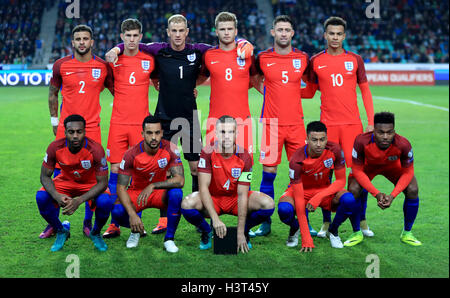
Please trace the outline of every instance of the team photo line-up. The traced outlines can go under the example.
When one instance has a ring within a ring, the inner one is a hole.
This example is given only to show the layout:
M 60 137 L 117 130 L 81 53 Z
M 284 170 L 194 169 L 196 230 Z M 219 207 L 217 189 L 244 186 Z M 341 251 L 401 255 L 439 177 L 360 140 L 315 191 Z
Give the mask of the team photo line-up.
M 274 39 L 273 47 L 253 56 L 253 46 L 246 40 L 237 38 L 237 19 L 233 13 L 221 12 L 216 16 L 215 23 L 218 46 L 185 42 L 189 32 L 186 18 L 180 14 L 171 15 L 167 24 L 168 42 L 142 44 L 142 25 L 136 18 L 122 21 L 120 37 L 123 42 L 109 51 L 104 60 L 93 54 L 94 37 L 90 26 L 78 25 L 72 31 L 73 54 L 59 59 L 54 64 L 48 99 L 51 121 L 55 140 L 48 146 L 41 169 L 40 179 L 42 187 L 36 194 L 37 206 L 47 225 L 38 237 L 47 238 L 57 235 L 50 251 L 60 251 L 70 236 L 70 221 L 60 222 L 59 214 L 72 215 L 84 203 L 83 233 L 91 239 L 96 249 L 106 251 L 108 247 L 104 239 L 120 236 L 122 226 L 132 230 L 126 245 L 129 249 L 138 246 L 140 237 L 147 234 L 141 219 L 142 211 L 148 208 L 160 209 L 160 220 L 151 233 L 165 233 L 164 248 L 167 252 L 176 253 L 175 235 L 181 216 L 197 228 L 200 235 L 200 250 L 211 249 L 213 232 L 220 238 L 226 237 L 227 229 L 219 215 L 226 214 L 237 216 L 237 251 L 248 252 L 252 247 L 250 238 L 271 234 L 271 219 L 276 207 L 279 219 L 290 228 L 286 246 L 296 247 L 301 237 L 301 252 L 310 252 L 314 248 L 313 237 L 329 238 L 332 248 L 351 247 L 374 235 L 367 224 L 366 213 L 368 193 L 372 195 L 381 209 L 387 209 L 402 191 L 405 196 L 403 205 L 404 225 L 399 240 L 414 247 L 422 245 L 411 232 L 419 207 L 418 187 L 413 168 L 413 151 L 409 140 L 395 133 L 395 115 L 389 112 L 375 113 L 363 61 L 360 56 L 343 48 L 347 23 L 341 17 L 329 17 L 323 25 L 327 48 L 312 57 L 292 46 L 295 25 L 287 15 L 276 16 L 270 32 Z M 263 106 L 259 120 L 262 128 L 259 159 L 263 169 L 259 192 L 251 190 L 253 159 L 253 125 L 248 102 L 248 90 L 253 87 L 263 95 Z M 102 146 L 100 123 L 100 94 L 106 86 L 114 97 L 106 153 Z M 203 139 L 196 102 L 197 86 L 209 78 L 211 89 L 205 139 Z M 275 207 L 274 183 L 284 147 L 288 158 L 290 182 Z M 304 126 L 301 98 L 313 98 L 317 90 L 321 92 L 320 121 L 313 121 Z M 370 182 L 377 174 L 386 177 L 395 187 L 389 195 L 381 192 Z M 308 214 L 319 207 L 322 211 L 323 223 L 319 233 L 309 225 Z M 185 176 L 178 141 L 191 174 L 192 192 L 183 195 Z M 368 121 L 364 132 L 357 103 L 356 84 L 360 89 Z M 348 218 L 354 231 L 344 243 L 339 237 L 338 228 Z M 149 112 L 149 96 L 150 80 L 159 94 L 154 115 Z M 101 231 L 110 218 L 110 224 L 101 236 Z M 63 97 L 60 108 L 58 102 L 59 91 Z M 307 87 L 300 87 L 303 79 Z

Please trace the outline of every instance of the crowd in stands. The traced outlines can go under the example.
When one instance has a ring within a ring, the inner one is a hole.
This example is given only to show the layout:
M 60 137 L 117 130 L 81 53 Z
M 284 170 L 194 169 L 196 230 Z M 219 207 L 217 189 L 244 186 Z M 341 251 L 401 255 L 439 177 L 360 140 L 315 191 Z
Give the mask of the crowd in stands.
M 51 6 L 50 1 L 26 0 L 0 0 L 0 64 L 32 64 L 36 48 L 42 48 L 43 45 L 39 37 L 41 19 L 44 9 Z
M 81 19 L 69 19 L 65 17 L 65 3 L 60 3 L 59 16 L 57 22 L 52 56 L 54 60 L 71 52 L 70 43 L 70 30 L 78 24 L 87 24 L 94 29 L 95 53 L 101 57 L 116 44 L 121 42 L 119 34 L 121 22 L 127 18 L 138 18 L 143 25 L 143 42 L 167 42 L 167 19 L 174 13 L 182 13 L 187 19 L 190 30 L 187 42 L 194 43 L 200 42 L 214 45 L 217 44 L 217 38 L 215 34 L 214 21 L 216 15 L 222 11 L 231 11 L 237 15 L 239 36 L 243 36 L 256 45 L 265 39 L 265 29 L 261 25 L 265 20 L 258 11 L 255 1 L 221 0 L 210 1 L 204 0 L 191 1 L 185 0 L 176 1 L 168 0 L 148 0 L 144 2 L 136 0 L 121 1 L 107 0 L 102 2 L 92 1 L 81 1 Z
M 78 24 L 87 24 L 94 29 L 95 48 L 94 53 L 101 57 L 116 44 L 121 42 L 119 35 L 121 22 L 127 18 L 138 18 L 143 24 L 143 42 L 152 42 L 167 41 L 166 27 L 168 18 L 174 13 L 181 13 L 188 19 L 190 31 L 188 41 L 192 43 L 200 42 L 217 45 L 214 24 L 214 18 L 221 11 L 229 11 L 235 13 L 238 19 L 238 35 L 245 38 L 254 44 L 256 52 L 271 46 L 271 38 L 267 38 L 266 23 L 272 19 L 257 7 L 256 0 L 247 1 L 231 0 L 148 0 L 144 1 L 134 0 L 80 1 L 80 18 L 66 18 L 66 8 L 70 3 L 58 1 L 58 16 L 53 45 L 43 45 L 39 37 L 39 32 L 43 10 L 54 4 L 52 0 L 0 0 L 0 63 L 6 64 L 31 63 L 36 61 L 43 47 L 52 46 L 52 55 L 50 63 L 61 57 L 71 53 L 71 29 Z M 366 12 L 366 8 L 373 2 L 338 0 L 323 1 L 305 0 L 268 0 L 272 2 L 273 15 L 287 14 L 294 20 L 296 33 L 293 40 L 293 45 L 311 55 L 319 52 L 325 48 L 325 42 L 323 38 L 323 22 L 331 15 L 340 16 L 347 20 L 348 28 L 344 47 L 361 55 L 365 62 L 428 63 L 449 63 L 449 5 L 447 1 L 416 0 L 392 0 L 380 1 L 379 16 L 371 19 Z
M 325 43 L 323 37 L 323 23 L 330 15 L 336 15 L 344 18 L 348 25 L 346 41 L 344 43 L 344 47 L 361 55 L 365 62 L 424 63 L 449 63 L 449 6 L 448 1 L 408 0 L 399 0 L 379 1 L 379 18 L 369 18 L 370 12 L 375 13 L 373 6 L 369 7 L 375 1 L 357 1 L 333 0 L 329 2 L 309 0 L 305 1 L 293 0 L 273 0 L 273 15 L 286 14 L 295 20 L 296 26 L 296 34 L 294 40 L 295 46 L 310 54 L 319 52 L 325 48 Z

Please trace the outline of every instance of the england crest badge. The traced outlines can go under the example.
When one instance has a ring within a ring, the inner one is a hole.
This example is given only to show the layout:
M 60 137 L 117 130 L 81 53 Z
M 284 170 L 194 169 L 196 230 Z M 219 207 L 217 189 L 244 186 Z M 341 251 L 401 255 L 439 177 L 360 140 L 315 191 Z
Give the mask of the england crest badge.
M 353 62 L 351 61 L 345 61 L 344 64 L 346 70 L 348 71 L 352 71 L 354 68 Z
M 324 161 L 324 163 L 325 167 L 327 168 L 331 168 L 333 164 L 333 159 L 331 158 L 327 159 Z
M 292 60 L 293 64 L 293 67 L 298 70 L 299 69 L 301 68 L 301 60 L 299 59 L 294 59 Z
M 187 55 L 187 58 L 189 62 L 194 62 L 196 59 L 196 54 L 194 53 Z
M 142 60 L 141 63 L 142 68 L 145 70 L 149 70 L 150 66 L 150 61 L 148 60 Z
M 81 166 L 85 169 L 87 170 L 91 168 L 91 164 L 90 160 L 81 160 Z
M 167 160 L 167 158 L 161 158 L 163 159 L 159 159 L 158 162 L 159 167 L 162 168 L 166 167 L 168 163 Z
M 237 179 L 238 178 L 240 177 L 241 173 L 241 168 L 232 168 L 231 171 L 231 175 L 232 177 Z
M 242 67 L 245 66 L 246 62 L 245 59 L 241 59 L 240 57 L 237 57 L 237 64 Z
M 99 79 L 101 75 L 101 69 L 94 68 L 93 70 L 92 68 L 92 77 L 95 79 Z

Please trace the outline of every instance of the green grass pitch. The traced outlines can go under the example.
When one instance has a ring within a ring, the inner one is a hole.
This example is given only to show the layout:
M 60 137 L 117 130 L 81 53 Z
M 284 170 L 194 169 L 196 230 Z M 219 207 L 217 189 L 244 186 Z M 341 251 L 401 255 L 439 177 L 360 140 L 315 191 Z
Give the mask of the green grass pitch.
M 367 256 L 374 254 L 378 256 L 380 277 L 449 277 L 449 135 L 449 86 L 423 87 L 371 87 L 374 98 L 375 111 L 393 111 L 396 115 L 396 129 L 398 133 L 408 138 L 412 144 L 415 155 L 415 172 L 419 185 L 420 209 L 412 232 L 424 243 L 421 247 L 412 247 L 400 242 L 399 238 L 403 225 L 403 194 L 399 195 L 391 208 L 383 211 L 376 206 L 375 199 L 369 195 L 367 214 L 368 224 L 375 233 L 375 238 L 366 238 L 361 244 L 351 248 L 332 249 L 327 239 L 315 239 L 316 248 L 309 254 L 300 254 L 297 248 L 289 248 L 285 246 L 289 227 L 281 223 L 275 210 L 272 231 L 269 236 L 252 239 L 253 248 L 249 254 L 233 256 L 216 256 L 210 251 L 199 251 L 198 246 L 200 238 L 194 227 L 181 218 L 175 241 L 180 249 L 177 254 L 168 254 L 163 249 L 163 235 L 151 235 L 141 240 L 138 248 L 131 250 L 124 247 L 129 234 L 129 229 L 122 228 L 122 237 L 106 241 L 109 247 L 108 252 L 102 253 L 95 250 L 90 240 L 82 235 L 82 220 L 84 216 L 84 206 L 71 216 L 61 216 L 62 220 L 71 220 L 71 236 L 61 252 L 52 253 L 49 249 L 55 238 L 41 240 L 37 237 L 46 224 L 39 214 L 35 200 L 35 193 L 40 188 L 39 175 L 43 156 L 48 144 L 55 139 L 51 131 L 47 100 L 48 87 L 1 87 L 0 92 L 0 261 L 0 277 L 53 277 L 64 278 L 69 264 L 65 259 L 73 253 L 80 259 L 80 277 L 155 277 L 206 278 L 210 277 L 239 278 L 366 277 L 366 271 L 371 263 L 366 261 Z M 108 90 L 101 93 L 103 146 L 106 146 L 112 100 Z M 284 153 L 275 183 L 275 199 L 277 203 L 288 182 L 288 164 Z M 319 92 L 314 99 L 303 100 L 305 123 L 319 119 Z M 198 105 L 203 120 L 207 117 L 209 105 L 209 86 L 203 86 L 199 88 Z M 251 114 L 256 118 L 261 114 L 262 96 L 252 89 L 250 93 Z M 149 232 L 157 222 L 159 211 L 155 209 L 143 211 L 143 222 Z M 256 148 L 252 189 L 259 190 L 262 168 L 257 159 L 259 152 Z M 390 192 L 392 187 L 386 179 L 377 176 L 374 181 L 381 191 Z M 321 211 L 309 215 L 313 227 L 319 230 L 322 220 Z M 345 239 L 351 234 L 351 225 L 347 220 L 340 228 L 340 238 Z M 188 167 L 185 162 L 186 176 L 184 195 L 189 193 L 191 182 Z M 156 92 L 152 89 L 150 94 L 151 112 L 156 107 Z M 223 216 L 226 225 L 236 225 L 236 217 Z M 364 127 L 367 123 L 363 104 L 359 101 Z M 426 106 L 408 103 L 406 99 L 431 106 Z

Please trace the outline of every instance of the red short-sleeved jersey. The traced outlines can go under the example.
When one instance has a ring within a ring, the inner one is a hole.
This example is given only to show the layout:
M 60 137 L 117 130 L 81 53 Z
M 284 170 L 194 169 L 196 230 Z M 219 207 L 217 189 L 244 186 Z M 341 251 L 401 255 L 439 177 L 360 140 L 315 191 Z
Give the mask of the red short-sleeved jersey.
M 56 61 L 53 66 L 53 75 L 50 84 L 57 88 L 61 88 L 62 100 L 62 104 L 60 118 L 60 126 L 66 117 L 72 114 L 78 114 L 84 117 L 88 128 L 99 126 L 100 122 L 100 113 L 101 109 L 99 96 L 104 87 L 113 88 L 113 78 L 112 71 L 107 62 L 96 56 L 87 62 L 79 62 L 73 55 L 61 58 Z
M 119 174 L 127 175 L 132 177 L 132 181 L 129 189 L 133 190 L 136 189 L 141 190 L 148 186 L 151 183 L 165 181 L 167 178 L 167 171 L 173 167 L 182 165 L 177 146 L 169 141 L 162 139 L 158 150 L 155 155 L 150 155 L 144 151 L 144 141 L 142 141 L 131 148 L 125 153 L 122 161 L 119 167 Z
M 311 158 L 307 153 L 307 145 L 304 146 L 296 151 L 292 157 L 289 164 L 289 175 L 291 180 L 291 184 L 296 184 L 302 182 L 304 189 L 311 189 L 324 188 L 331 184 L 332 169 L 336 170 L 345 168 L 345 161 L 343 153 L 338 143 L 328 142 L 321 156 L 317 158 Z
M 103 176 L 108 175 L 108 168 L 104 150 L 100 144 L 86 137 L 82 149 L 78 152 L 74 154 L 70 152 L 65 138 L 56 140 L 49 145 L 46 152 L 43 163 L 43 166 L 49 169 L 53 170 L 58 162 L 62 172 L 57 177 L 58 180 L 70 181 L 79 184 L 97 184 L 96 176 Z
M 246 59 L 240 59 L 237 54 L 237 50 L 225 51 L 217 47 L 207 50 L 203 56 L 203 64 L 201 72 L 203 75 L 210 76 L 211 86 L 209 117 L 218 118 L 224 115 L 228 115 L 236 118 L 245 119 L 250 116 L 250 112 L 248 102 L 248 91 L 250 83 L 250 75 L 256 74 L 254 56 Z
M 309 58 L 307 54 L 294 48 L 289 54 L 285 55 L 278 54 L 271 48 L 259 54 L 256 60 L 256 66 L 259 72 L 264 75 L 264 99 L 261 118 L 278 118 L 278 125 L 292 125 L 303 124 L 303 112 L 301 102 L 301 80 L 309 62 Z
M 244 148 L 244 152 L 233 154 L 230 158 L 225 158 L 211 146 L 203 148 L 198 165 L 198 172 L 207 173 L 211 174 L 211 182 L 209 188 L 210 194 L 213 196 L 227 196 L 232 197 L 237 195 L 237 185 L 239 184 L 250 185 L 252 172 L 253 160 L 250 154 Z
M 307 71 L 309 82 L 317 83 L 321 93 L 321 121 L 327 125 L 360 124 L 361 120 L 357 102 L 356 85 L 367 82 L 366 74 L 363 59 L 358 55 L 346 50 L 341 54 L 335 56 L 328 54 L 326 50 L 315 55 L 311 58 L 309 67 Z
M 358 165 L 370 168 L 371 167 L 378 167 L 376 168 L 384 167 L 397 166 L 399 169 L 406 168 L 413 166 L 414 157 L 413 159 L 413 151 L 410 143 L 406 138 L 396 134 L 394 137 L 393 144 L 385 150 L 381 150 L 375 143 L 373 134 L 372 132 L 368 132 L 359 135 L 356 137 L 352 153 L 352 162 L 354 165 Z
M 149 115 L 149 97 L 148 97 L 150 81 L 150 75 L 155 68 L 155 64 L 153 56 L 139 51 L 135 56 L 120 55 L 116 64 L 110 63 L 114 76 L 114 96 L 113 109 L 111 117 L 111 123 L 130 125 L 140 125 L 145 117 Z

